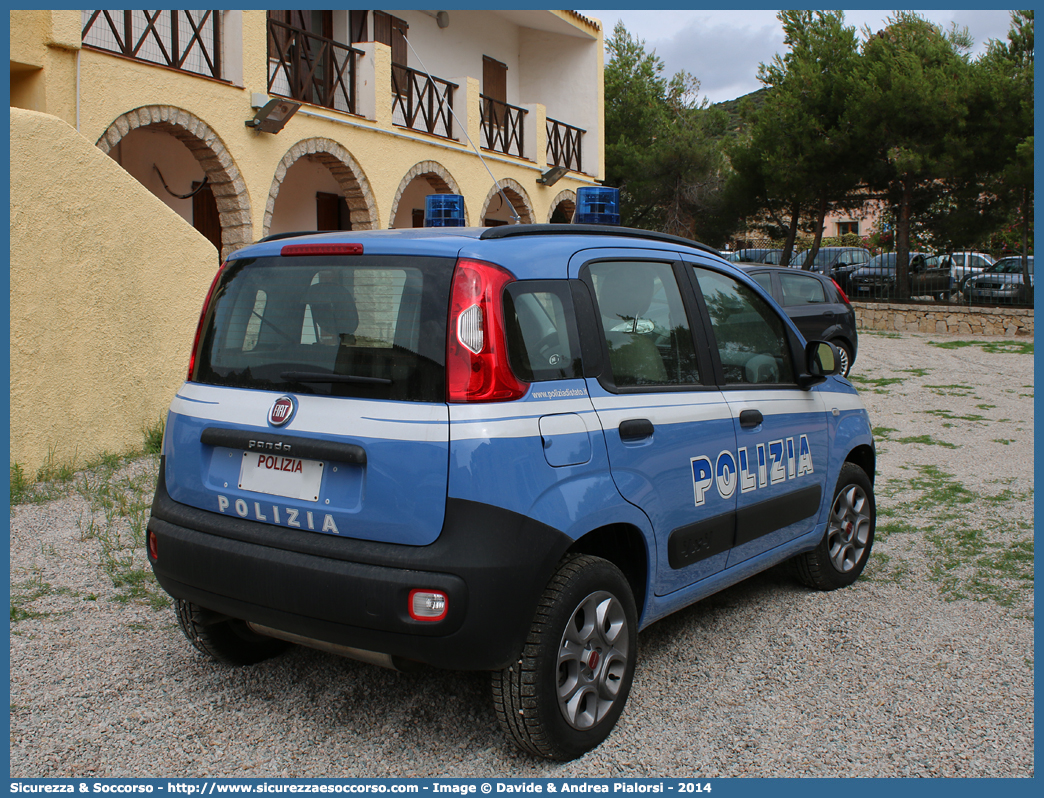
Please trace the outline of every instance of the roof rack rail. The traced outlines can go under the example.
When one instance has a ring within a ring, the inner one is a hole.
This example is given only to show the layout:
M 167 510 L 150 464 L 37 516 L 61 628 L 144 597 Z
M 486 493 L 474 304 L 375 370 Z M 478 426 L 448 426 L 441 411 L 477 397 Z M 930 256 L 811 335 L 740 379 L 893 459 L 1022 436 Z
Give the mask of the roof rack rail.
M 260 239 L 254 243 L 261 243 L 275 241 L 290 238 L 311 235 L 315 235 L 324 232 L 336 232 L 334 231 L 328 231 L 306 230 L 304 231 L 296 231 L 273 234 L 267 236 Z
M 531 235 L 560 234 L 564 235 L 591 234 L 611 236 L 648 238 L 663 242 L 682 245 L 719 255 L 718 251 L 709 246 L 693 240 L 669 234 L 639 229 L 606 225 L 582 224 L 522 224 L 518 225 L 503 225 L 486 229 L 478 238 L 483 239 L 492 239 Z

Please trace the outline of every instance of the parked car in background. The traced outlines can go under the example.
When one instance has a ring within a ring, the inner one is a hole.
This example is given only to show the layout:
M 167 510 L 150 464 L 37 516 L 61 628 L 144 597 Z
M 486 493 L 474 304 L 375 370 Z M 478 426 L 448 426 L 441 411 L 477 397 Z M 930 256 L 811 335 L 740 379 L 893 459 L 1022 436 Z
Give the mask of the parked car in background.
M 842 269 L 852 271 L 868 264 L 871 259 L 870 251 L 864 248 L 846 247 L 825 247 L 818 250 L 809 270 L 824 274 L 831 277 L 835 277 L 835 272 Z M 804 269 L 804 257 L 805 253 L 801 253 L 801 257 L 794 259 L 794 264 Z
M 1028 289 L 1024 283 L 1022 256 L 1004 257 L 980 274 L 969 277 L 964 285 L 963 296 L 970 302 L 1014 304 L 1033 304 L 1033 288 L 1034 258 L 1031 254 L 1028 258 L 1029 284 Z
M 859 269 L 869 264 L 871 257 L 869 250 L 863 248 L 849 247 L 823 247 L 817 253 L 809 270 L 832 277 L 842 290 L 848 290 L 848 282 L 850 275 Z M 801 258 L 793 259 L 792 264 L 804 268 L 804 252 Z
M 856 270 L 850 275 L 846 289 L 849 293 L 858 298 L 884 298 L 894 295 L 896 288 L 896 271 L 897 253 L 882 253 L 872 258 L 868 265 Z M 929 254 L 920 252 L 909 252 L 909 270 L 912 275 L 922 270 Z
M 940 254 L 928 258 L 912 276 L 912 296 L 926 295 L 931 296 L 940 301 L 947 301 L 959 295 L 967 279 L 975 274 L 979 274 L 993 264 L 993 259 L 983 253 L 967 252 L 957 252 L 946 254 Z
M 856 358 L 858 343 L 855 313 L 845 293 L 832 278 L 820 273 L 781 267 L 757 266 L 741 266 L 744 270 L 772 296 L 794 322 L 806 340 L 827 340 L 838 348 L 842 363 L 841 373 L 847 377 Z
M 782 252 L 780 249 L 754 248 L 738 249 L 730 253 L 726 256 L 726 260 L 732 263 L 738 263 L 742 262 L 753 263 L 778 263 Z

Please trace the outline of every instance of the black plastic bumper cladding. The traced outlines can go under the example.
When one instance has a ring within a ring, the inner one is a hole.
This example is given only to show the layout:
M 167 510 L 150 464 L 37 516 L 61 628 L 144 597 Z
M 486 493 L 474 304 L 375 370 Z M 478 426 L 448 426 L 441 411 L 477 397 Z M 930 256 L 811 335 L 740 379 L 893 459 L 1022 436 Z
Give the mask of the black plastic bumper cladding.
M 424 548 L 372 542 L 288 529 L 201 510 L 174 502 L 167 494 L 162 465 L 148 529 L 156 538 L 159 559 L 151 562 L 159 584 L 173 597 L 187 600 L 218 613 L 329 642 L 395 655 L 446 668 L 465 670 L 505 668 L 521 650 L 539 598 L 555 566 L 572 541 L 561 532 L 519 514 L 476 502 L 448 499 L 443 532 L 435 542 Z M 436 623 L 412 620 L 408 613 L 408 594 L 413 588 L 441 590 L 448 596 L 448 617 Z

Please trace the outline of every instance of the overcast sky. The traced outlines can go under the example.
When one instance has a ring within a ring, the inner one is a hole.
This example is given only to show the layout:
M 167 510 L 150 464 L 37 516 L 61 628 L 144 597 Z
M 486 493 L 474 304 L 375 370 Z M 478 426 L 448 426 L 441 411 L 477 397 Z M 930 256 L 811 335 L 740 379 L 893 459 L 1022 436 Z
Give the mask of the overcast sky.
M 757 79 L 759 62 L 769 63 L 775 54 L 785 51 L 782 28 L 774 10 L 578 10 L 582 14 L 601 19 L 608 38 L 618 20 L 622 20 L 630 34 L 645 41 L 647 50 L 654 50 L 664 63 L 667 78 L 680 70 L 687 70 L 701 82 L 700 94 L 715 102 L 729 100 L 763 88 Z M 930 10 L 917 12 L 948 31 L 952 22 L 967 28 L 975 44 L 973 54 L 981 53 L 989 39 L 1005 39 L 1010 25 L 1010 10 Z M 845 22 L 860 31 L 867 25 L 875 32 L 884 27 L 884 21 L 893 11 L 845 10 Z

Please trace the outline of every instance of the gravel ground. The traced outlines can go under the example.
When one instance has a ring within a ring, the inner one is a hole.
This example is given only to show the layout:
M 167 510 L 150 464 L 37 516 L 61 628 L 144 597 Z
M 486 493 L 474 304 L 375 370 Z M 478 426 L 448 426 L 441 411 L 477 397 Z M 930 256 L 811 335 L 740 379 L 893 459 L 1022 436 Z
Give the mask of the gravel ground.
M 849 588 L 826 594 L 807 591 L 775 569 L 654 624 L 639 637 L 640 657 L 630 701 L 617 729 L 602 746 L 572 764 L 539 762 L 515 750 L 500 732 L 490 703 L 488 675 L 434 671 L 403 675 L 299 647 L 259 666 L 229 670 L 197 655 L 175 626 L 173 614 L 117 588 L 102 565 L 107 550 L 88 521 L 101 519 L 80 496 L 13 508 L 11 531 L 12 600 L 21 618 L 11 624 L 11 776 L 16 777 L 294 777 L 944 776 L 1033 777 L 1033 357 L 1012 347 L 938 347 L 957 338 L 863 334 L 853 378 L 879 431 L 879 539 L 865 577 Z

